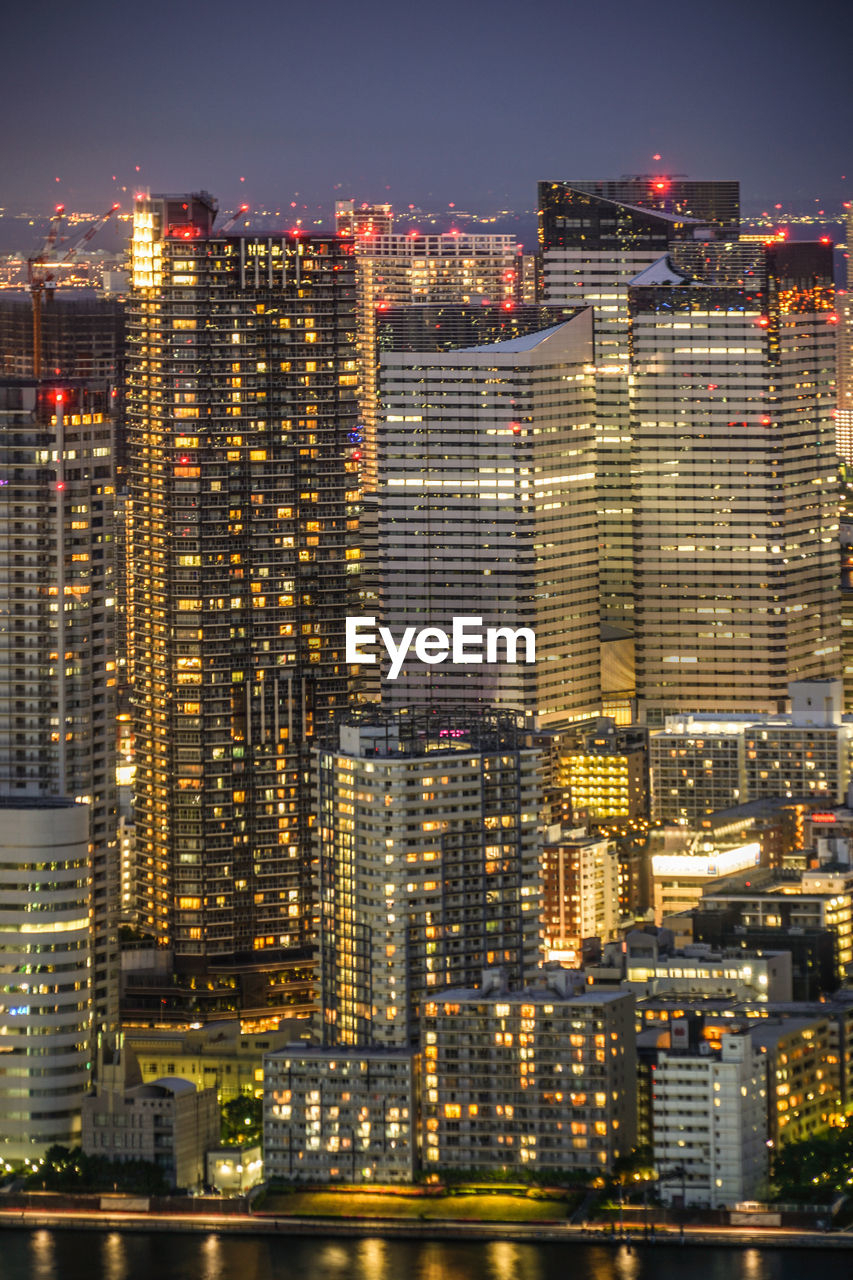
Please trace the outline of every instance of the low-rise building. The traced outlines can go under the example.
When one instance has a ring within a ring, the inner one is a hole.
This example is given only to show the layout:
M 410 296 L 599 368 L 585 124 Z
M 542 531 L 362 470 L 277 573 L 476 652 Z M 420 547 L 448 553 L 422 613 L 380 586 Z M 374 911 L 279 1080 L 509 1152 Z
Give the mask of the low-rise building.
M 748 928 L 781 928 L 785 931 L 802 929 L 813 930 L 829 930 L 835 935 L 838 976 L 843 980 L 853 962 L 853 866 L 848 862 L 831 861 L 819 864 L 803 870 L 754 868 L 717 882 L 706 881 L 700 904 L 701 912 L 721 911 L 729 913 L 729 918 Z
M 555 782 L 561 796 L 563 812 L 567 822 L 601 823 L 616 819 L 641 820 L 648 817 L 649 796 L 648 767 L 648 730 L 641 726 L 617 726 L 612 718 L 602 717 L 596 721 L 594 728 L 583 733 L 570 730 L 559 736 L 555 745 Z
M 681 950 L 662 953 L 656 937 L 636 930 L 626 936 L 625 984 L 639 995 L 650 995 L 670 991 L 686 995 L 730 997 L 736 999 L 756 999 L 760 1002 L 792 1000 L 792 959 L 790 951 L 752 952 L 738 948 L 712 949 L 708 944 L 696 943 Z
M 304 1046 L 293 1044 L 268 1054 L 264 1061 L 264 1157 L 266 1178 L 293 1181 L 369 1183 L 412 1182 L 416 1166 L 415 1093 L 415 1053 L 401 1049 Z
M 207 1183 L 223 1195 L 240 1195 L 262 1182 L 264 1174 L 262 1152 L 261 1146 L 244 1147 L 224 1146 L 208 1151 L 206 1157 Z
M 761 849 L 757 840 L 731 846 L 718 847 L 712 839 L 697 835 L 675 852 L 653 852 L 651 860 L 654 918 L 660 924 L 669 917 L 691 909 L 699 904 L 708 885 L 732 874 L 758 865 Z M 654 834 L 652 847 L 655 848 L 662 838 L 659 832 Z
M 597 991 L 577 985 L 584 980 L 568 970 L 557 970 L 539 985 L 510 992 L 492 975 L 485 975 L 481 988 L 446 990 L 425 1003 L 421 1023 L 422 1082 L 421 1141 L 425 1170 L 508 1168 L 546 1170 L 604 1171 L 634 1147 L 636 1131 L 636 1083 L 632 994 L 620 991 Z
M 706 813 L 762 798 L 821 799 L 830 803 L 841 803 L 850 780 L 853 751 L 853 718 L 843 715 L 843 684 L 840 678 L 792 682 L 789 686 L 790 714 L 725 716 L 698 714 L 668 716 L 662 729 L 650 733 L 649 748 L 653 819 L 691 824 Z
M 205 1159 L 207 1150 L 218 1144 L 220 1135 L 220 1113 L 214 1088 L 198 1090 L 190 1081 L 178 1078 L 162 1078 L 148 1083 L 126 1084 L 123 1062 L 118 1062 L 102 1069 L 96 1092 L 84 1098 L 82 1113 L 82 1147 L 85 1154 L 121 1161 L 144 1160 L 158 1164 L 171 1187 L 194 1188 L 202 1186 L 205 1180 Z
M 263 1055 L 296 1040 L 300 1026 L 308 1036 L 310 1025 L 308 1020 L 294 1020 L 273 1031 L 243 1033 L 238 1020 L 227 1020 L 184 1029 L 166 1030 L 133 1028 L 124 1033 L 125 1045 L 134 1051 L 138 1059 L 143 1083 L 165 1076 L 177 1076 L 188 1080 L 200 1088 L 214 1088 L 221 1104 L 241 1095 L 260 1098 L 263 1094 Z
M 767 1172 L 767 1062 L 747 1031 L 723 1035 L 720 1050 L 714 1050 L 704 1040 L 695 1048 L 689 1042 L 686 1020 L 683 1026 L 673 1023 L 671 1048 L 660 1052 L 653 1072 L 652 1097 L 654 1162 L 659 1174 L 659 1192 L 664 1202 L 715 1208 L 754 1198 Z

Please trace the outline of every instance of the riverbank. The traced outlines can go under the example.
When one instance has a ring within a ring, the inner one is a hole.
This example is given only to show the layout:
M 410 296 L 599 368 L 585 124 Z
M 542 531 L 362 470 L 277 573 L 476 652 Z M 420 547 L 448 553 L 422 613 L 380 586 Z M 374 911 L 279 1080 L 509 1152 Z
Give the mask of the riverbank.
M 426 1221 L 387 1218 L 287 1217 L 257 1215 L 171 1214 L 62 1211 L 53 1213 L 33 1210 L 0 1209 L 0 1230 L 39 1230 L 196 1234 L 331 1238 L 368 1238 L 457 1241 L 507 1241 L 533 1243 L 570 1243 L 639 1248 L 662 1246 L 693 1246 L 853 1250 L 853 1233 L 829 1233 L 776 1228 L 686 1227 L 682 1238 L 679 1229 L 656 1227 L 654 1237 L 644 1238 L 641 1232 L 621 1235 L 602 1228 L 591 1229 L 559 1222 L 487 1222 L 433 1219 Z

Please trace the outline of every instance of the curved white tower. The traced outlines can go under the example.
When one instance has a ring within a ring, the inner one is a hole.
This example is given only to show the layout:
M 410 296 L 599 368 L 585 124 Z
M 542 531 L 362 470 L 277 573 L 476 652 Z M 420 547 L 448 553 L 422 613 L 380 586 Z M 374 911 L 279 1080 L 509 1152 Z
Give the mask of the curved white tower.
M 66 1146 L 79 1142 L 81 1101 L 90 1079 L 91 998 L 89 823 L 88 806 L 57 799 L 0 800 L 0 1158 L 17 1159 L 38 1155 L 55 1142 Z

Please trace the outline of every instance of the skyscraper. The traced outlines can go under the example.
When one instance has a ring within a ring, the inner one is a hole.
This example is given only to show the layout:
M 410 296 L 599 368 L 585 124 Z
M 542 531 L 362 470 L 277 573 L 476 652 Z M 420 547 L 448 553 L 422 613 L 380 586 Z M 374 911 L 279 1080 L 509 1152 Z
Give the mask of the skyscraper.
M 516 985 L 535 972 L 540 956 L 541 899 L 539 822 L 542 803 L 541 755 L 518 716 L 490 711 L 390 713 L 371 710 L 353 714 L 328 732 L 317 753 L 318 813 L 317 843 L 320 917 L 320 990 L 324 1044 L 406 1048 L 416 1040 L 418 1003 L 429 993 L 450 985 L 474 986 L 485 967 L 499 965 Z
M 591 314 L 587 309 L 545 330 L 482 345 L 439 352 L 389 352 L 382 355 L 382 419 L 379 426 L 379 570 L 382 620 L 396 637 L 405 626 L 452 628 L 454 616 L 480 617 L 484 627 L 529 628 L 535 635 L 535 663 L 496 661 L 453 658 L 429 666 L 411 657 L 394 680 L 384 679 L 381 697 L 391 706 L 483 700 L 517 708 L 549 725 L 595 714 L 599 707 L 599 642 Z
M 539 186 L 539 241 L 542 254 L 542 300 L 552 305 L 593 306 L 595 324 L 597 495 L 601 573 L 601 622 L 631 631 L 633 623 L 633 554 L 630 431 L 628 392 L 628 284 L 632 278 L 659 258 L 676 240 L 707 240 L 736 233 L 739 207 L 737 182 L 696 182 L 678 178 L 643 176 L 618 180 L 543 182 Z
M 130 465 L 128 555 L 131 577 L 128 628 L 136 746 L 135 841 L 145 897 L 142 924 L 174 952 L 176 971 L 235 988 L 244 1014 L 274 1020 L 287 1006 L 290 977 L 304 979 L 311 929 L 308 754 L 317 727 L 347 700 L 344 648 L 348 513 L 355 510 L 358 463 L 349 440 L 356 414 L 355 296 L 351 240 L 335 237 L 229 235 L 214 230 L 216 203 L 207 193 L 140 198 L 133 231 L 128 394 Z
M 673 244 L 669 256 L 634 279 L 629 290 L 635 546 L 637 700 L 649 724 L 661 724 L 665 713 L 697 710 L 753 713 L 785 711 L 788 682 L 840 674 L 836 477 L 833 433 L 835 326 L 831 246 L 819 244 L 721 244 Z
M 375 491 L 378 481 L 376 438 L 379 363 L 377 345 L 377 326 L 389 308 L 416 304 L 489 302 L 511 306 L 519 296 L 520 247 L 513 235 L 464 233 L 453 230 L 439 234 L 393 233 L 393 214 L 389 204 L 356 209 L 351 201 L 340 201 L 336 207 L 338 230 L 354 237 L 360 374 L 359 407 L 364 430 L 361 463 L 361 483 L 366 495 Z
M 0 1159 L 18 1159 L 39 1157 L 54 1142 L 69 1146 L 79 1142 L 81 1103 L 90 1084 L 93 1053 L 92 1026 L 92 977 L 90 808 L 67 799 L 5 796 L 0 797 L 0 887 L 0 1143 Z
M 739 184 L 737 180 L 696 180 L 683 175 L 658 172 L 654 174 L 624 175 L 617 179 L 587 179 L 571 180 L 567 185 L 578 191 L 619 203 L 658 211 L 676 218 L 698 219 L 719 228 L 726 237 L 737 234 L 740 217 Z
M 91 993 L 95 1027 L 113 1028 L 118 1016 L 118 949 L 116 931 L 118 876 L 115 800 L 115 664 L 113 646 L 113 607 L 112 520 L 114 489 L 109 393 L 81 382 L 54 383 L 4 379 L 0 384 L 0 500 L 2 507 L 0 550 L 0 794 L 15 809 L 76 800 L 89 806 L 87 890 L 73 883 L 75 917 L 80 917 L 81 894 L 91 912 Z M 34 820 L 41 838 L 50 814 L 41 810 Z M 35 866 L 30 895 L 44 882 Z M 18 811 L 19 837 L 26 848 L 28 838 Z M 69 818 L 78 841 L 79 815 Z M 16 890 L 25 891 L 20 877 L 14 877 Z M 10 907 L 23 900 L 11 894 Z

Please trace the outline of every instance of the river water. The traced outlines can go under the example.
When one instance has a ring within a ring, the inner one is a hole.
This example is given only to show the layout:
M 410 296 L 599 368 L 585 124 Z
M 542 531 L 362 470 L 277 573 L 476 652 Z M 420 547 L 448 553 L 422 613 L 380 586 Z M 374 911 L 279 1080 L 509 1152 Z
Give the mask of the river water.
M 5 1280 L 653 1280 L 801 1280 L 805 1276 L 819 1276 L 821 1280 L 849 1280 L 853 1274 L 853 1240 L 850 1251 L 708 1248 L 675 1245 L 629 1249 L 623 1245 L 453 1242 L 244 1237 L 10 1229 L 0 1236 L 0 1279 Z

